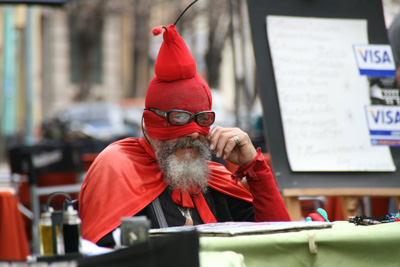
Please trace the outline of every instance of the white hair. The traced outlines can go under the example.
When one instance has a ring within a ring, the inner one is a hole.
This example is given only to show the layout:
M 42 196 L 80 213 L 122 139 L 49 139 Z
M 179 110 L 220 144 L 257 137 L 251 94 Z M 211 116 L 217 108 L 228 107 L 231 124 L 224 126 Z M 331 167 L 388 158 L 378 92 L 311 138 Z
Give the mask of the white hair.
M 189 139 L 178 139 L 175 143 L 171 144 L 167 141 L 155 140 L 156 143 L 155 148 L 155 152 L 159 167 L 163 174 L 164 179 L 171 187 L 185 191 L 202 189 L 204 193 L 207 189 L 207 185 L 209 178 L 209 167 L 207 161 L 211 160 L 211 154 L 207 141 L 202 142 L 196 138 L 195 140 Z M 186 148 L 188 147 L 192 147 L 197 150 L 197 157 L 193 158 L 193 152 L 186 152 L 183 159 L 178 159 L 174 152 L 180 148 Z

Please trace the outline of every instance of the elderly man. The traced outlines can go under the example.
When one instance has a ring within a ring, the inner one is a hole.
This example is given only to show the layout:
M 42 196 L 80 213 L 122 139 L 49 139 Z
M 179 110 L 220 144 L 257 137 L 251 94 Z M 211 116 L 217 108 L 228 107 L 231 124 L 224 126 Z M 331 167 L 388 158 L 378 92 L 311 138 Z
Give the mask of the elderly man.
M 212 108 L 212 99 L 210 90 L 207 84 L 196 71 L 196 62 L 173 25 L 156 30 L 161 33 L 164 29 L 163 41 L 155 66 L 155 75 L 148 87 L 143 115 L 144 127 L 144 138 L 128 138 L 111 144 L 97 157 L 88 172 L 80 193 L 79 204 L 83 237 L 102 246 L 114 246 L 112 231 L 119 227 L 121 217 L 145 215 L 151 220 L 152 228 L 230 221 L 286 221 L 290 219 L 274 180 L 273 176 L 260 151 L 255 149 L 247 133 L 237 128 L 224 128 L 216 126 L 210 131 L 215 118 Z M 211 150 L 216 150 L 216 155 L 239 166 L 232 174 L 222 165 L 211 161 Z M 247 178 L 249 190 L 245 189 L 240 182 L 243 177 Z

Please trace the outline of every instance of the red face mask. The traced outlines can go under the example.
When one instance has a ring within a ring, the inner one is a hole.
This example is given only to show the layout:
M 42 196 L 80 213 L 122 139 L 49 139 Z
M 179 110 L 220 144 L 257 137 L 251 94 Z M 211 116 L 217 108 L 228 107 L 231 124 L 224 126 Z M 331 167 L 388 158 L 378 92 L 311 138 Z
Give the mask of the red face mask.
M 153 79 L 150 83 L 146 96 L 145 107 L 148 108 L 152 108 L 167 112 L 172 109 L 186 110 L 194 114 L 200 111 L 210 111 L 212 106 L 212 99 L 210 90 L 206 82 L 205 82 L 197 72 L 193 78 L 168 82 L 162 81 L 155 77 Z M 155 139 L 163 140 L 176 138 L 190 133 L 197 132 L 207 136 L 210 129 L 210 126 L 205 127 L 199 126 L 193 119 L 189 124 L 182 126 L 178 126 L 170 124 L 167 119 L 156 114 L 151 111 L 146 110 L 143 115 L 146 129 L 149 136 Z

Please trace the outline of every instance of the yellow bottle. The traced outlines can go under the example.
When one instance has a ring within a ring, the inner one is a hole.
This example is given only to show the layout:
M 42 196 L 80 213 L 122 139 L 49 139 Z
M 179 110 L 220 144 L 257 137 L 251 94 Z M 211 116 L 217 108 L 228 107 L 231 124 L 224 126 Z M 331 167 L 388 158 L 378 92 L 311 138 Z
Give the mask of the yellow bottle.
M 41 214 L 41 218 L 39 224 L 40 244 L 40 254 L 44 256 L 54 255 L 53 245 L 52 224 L 51 213 L 49 212 L 45 212 Z

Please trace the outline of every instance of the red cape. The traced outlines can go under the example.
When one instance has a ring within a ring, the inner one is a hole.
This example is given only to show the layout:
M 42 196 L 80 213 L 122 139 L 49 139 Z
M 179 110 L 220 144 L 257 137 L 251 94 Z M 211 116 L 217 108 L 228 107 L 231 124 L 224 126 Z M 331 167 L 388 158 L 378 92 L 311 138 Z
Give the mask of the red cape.
M 168 185 L 164 181 L 158 168 L 156 159 L 153 150 L 145 139 L 133 138 L 128 138 L 109 145 L 106 149 L 97 156 L 86 176 L 79 195 L 79 212 L 82 222 L 82 237 L 95 243 L 118 226 L 122 217 L 132 217 L 148 205 L 164 191 Z M 223 193 L 252 203 L 253 197 L 240 183 L 236 183 L 232 178 L 230 173 L 223 165 L 210 161 L 209 165 L 211 169 L 209 187 Z

